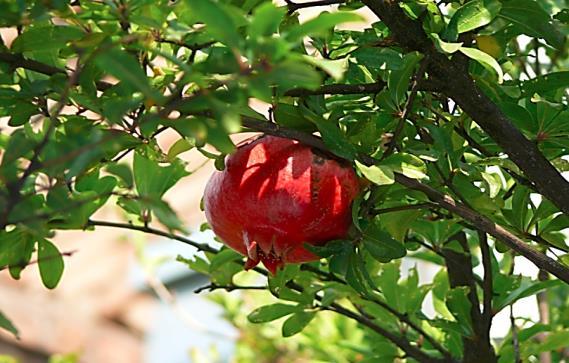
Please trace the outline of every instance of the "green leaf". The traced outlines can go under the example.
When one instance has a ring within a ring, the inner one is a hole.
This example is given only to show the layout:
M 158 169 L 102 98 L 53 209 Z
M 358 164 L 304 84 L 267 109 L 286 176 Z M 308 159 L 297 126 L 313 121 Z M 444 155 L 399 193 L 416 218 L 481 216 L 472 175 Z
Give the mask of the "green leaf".
M 546 225 L 540 230 L 540 234 L 548 233 L 549 232 L 560 231 L 564 229 L 569 228 L 569 216 L 568 216 L 564 214 L 561 214 L 557 216 Z
M 345 275 L 345 279 L 349 286 L 350 286 L 358 293 L 365 296 L 369 295 L 369 286 L 375 286 L 375 284 L 370 284 L 366 278 L 366 275 L 364 274 L 365 266 L 363 263 L 362 257 L 355 248 L 351 247 L 349 254 L 349 263 L 348 263 Z
M 248 30 L 249 36 L 254 39 L 265 36 L 269 36 L 277 32 L 279 26 L 286 12 L 285 7 L 277 7 L 272 3 L 268 2 L 261 5 L 255 9 L 251 23 Z
M 54 244 L 44 239 L 40 239 L 38 242 L 38 261 L 41 279 L 45 287 L 49 289 L 55 288 L 59 282 L 62 276 L 64 268 L 64 263 L 62 255 Z
M 294 335 L 302 331 L 312 320 L 315 316 L 315 312 L 297 312 L 285 321 L 282 327 L 282 333 L 283 337 L 289 337 Z
M 82 38 L 84 34 L 80 29 L 70 26 L 39 26 L 37 27 L 29 28 L 14 40 L 11 49 L 14 52 L 20 53 L 25 52 L 40 52 L 56 50 L 57 51 L 61 50 L 68 42 Z
M 528 357 L 531 355 L 536 355 L 543 352 L 554 352 L 560 350 L 567 347 L 567 343 L 569 340 L 569 330 L 562 330 L 548 333 L 543 341 L 536 345 L 529 346 L 524 352 L 524 356 Z
M 20 126 L 28 122 L 31 116 L 39 113 L 38 107 L 33 104 L 34 103 L 16 100 L 9 108 L 10 110 L 10 119 L 7 125 L 14 127 Z
M 470 31 L 488 24 L 497 16 L 501 8 L 501 3 L 495 0 L 475 0 L 464 3 L 453 15 L 445 31 L 445 36 L 448 40 L 455 41 L 458 37 L 459 34 Z
M 306 249 L 320 257 L 327 258 L 332 256 L 338 254 L 345 252 L 346 250 L 351 251 L 352 247 L 352 242 L 345 240 L 332 240 L 321 246 L 312 245 L 307 243 L 304 245 Z
M 306 118 L 304 116 L 300 108 L 296 106 L 284 103 L 279 103 L 274 107 L 273 114 L 274 118 L 276 122 L 280 125 L 290 128 L 307 132 L 312 133 L 317 130 L 316 125 Z
M 375 218 L 364 231 L 362 241 L 367 251 L 377 260 L 384 263 L 389 262 L 394 259 L 403 258 L 406 254 L 406 250 L 402 243 L 394 239 L 386 232 L 382 230 L 380 223 L 380 219 Z
M 130 190 L 133 186 L 133 179 L 132 172 L 129 166 L 125 164 L 113 163 L 108 163 L 105 167 L 106 171 L 120 178 L 124 186 Z
M 207 32 L 227 45 L 231 47 L 237 47 L 240 40 L 239 34 L 237 31 L 237 27 L 232 16 L 222 7 L 217 3 L 210 0 L 186 0 L 185 3 L 189 8 L 195 18 L 207 25 Z
M 496 73 L 498 77 L 498 83 L 502 84 L 503 80 L 503 72 L 500 65 L 493 57 L 486 53 L 478 49 L 465 47 L 460 47 L 459 51 L 468 57 L 478 62 L 486 68 Z
M 402 69 L 396 70 L 392 70 L 389 75 L 388 80 L 388 88 L 392 98 L 396 105 L 401 105 L 407 92 L 416 66 L 423 56 L 415 51 L 404 56 Z
M 306 62 L 315 66 L 320 69 L 324 71 L 335 80 L 338 81 L 342 80 L 346 71 L 348 67 L 348 58 L 333 60 L 316 58 L 311 56 L 306 55 L 302 59 Z
M 307 35 L 319 35 L 339 24 L 349 22 L 357 22 L 362 20 L 362 17 L 354 13 L 348 12 L 336 12 L 332 13 L 322 13 L 317 17 L 295 27 L 285 35 L 289 41 L 296 41 Z
M 463 331 L 463 335 L 469 336 L 473 334 L 472 327 L 472 323 L 470 313 L 471 307 L 472 305 L 469 300 L 467 296 L 469 291 L 469 287 L 457 287 L 450 290 L 447 294 L 446 300 L 446 304 L 448 308 L 455 318 L 460 325 Z
M 324 142 L 331 152 L 347 160 L 354 160 L 357 153 L 356 149 L 353 144 L 350 143 L 342 130 L 340 129 L 338 124 L 333 120 L 327 120 L 315 114 L 307 108 L 303 108 L 303 115 L 316 125 L 322 136 Z
M 100 70 L 109 74 L 115 77 L 134 91 L 140 91 L 148 98 L 150 102 L 159 103 L 161 96 L 157 91 L 152 88 L 144 71 L 134 57 L 125 51 L 115 47 L 100 52 L 93 60 Z
M 191 150 L 194 146 L 194 144 L 189 141 L 185 138 L 181 138 L 175 142 L 170 148 L 168 151 L 167 156 L 168 160 L 173 161 L 174 161 L 177 156 L 182 153 Z
M 225 248 L 213 256 L 210 261 L 210 273 L 214 272 L 219 269 L 224 267 L 228 263 L 235 261 L 242 260 L 242 255 L 231 249 Z
M 398 284 L 400 277 L 400 260 L 388 263 L 383 265 L 378 283 L 380 289 L 384 296 L 387 303 L 394 308 L 400 311 L 402 310 L 400 287 Z
M 273 293 L 280 295 L 281 291 L 285 287 L 286 283 L 298 275 L 300 271 L 300 264 L 286 264 L 283 269 L 278 269 L 276 275 L 272 276 L 269 276 L 268 280 L 269 286 L 269 290 Z
M 19 334 L 17 329 L 9 319 L 0 311 L 0 328 L 6 330 L 11 333 L 16 337 L 18 338 Z
M 12 267 L 10 271 L 13 278 L 18 279 L 21 271 L 29 262 L 34 249 L 35 241 L 34 236 L 24 232 L 20 229 L 15 229 L 9 232 L 4 232 L 0 233 L 0 267 L 8 266 Z
M 438 50 L 448 54 L 450 54 L 454 53 L 459 50 L 462 46 L 463 42 L 458 43 L 446 42 L 440 39 L 439 35 L 437 34 L 430 34 L 430 37 L 433 39 Z
M 536 0 L 509 0 L 504 1 L 499 16 L 517 25 L 526 35 L 543 38 L 548 43 L 559 50 L 563 50 L 565 41 L 565 37 L 553 24 L 549 15 L 540 5 Z
M 250 323 L 262 323 L 269 322 L 294 313 L 300 310 L 297 306 L 279 303 L 274 304 L 262 306 L 252 311 L 247 317 Z
M 363 164 L 356 160 L 355 163 L 357 168 L 363 175 L 367 179 L 373 183 L 377 185 L 387 185 L 392 184 L 395 182 L 393 170 L 389 167 L 382 165 L 377 165 L 367 166 Z
M 502 181 L 499 175 L 495 173 L 492 173 L 482 172 L 481 175 L 483 179 L 486 183 L 488 186 L 488 191 L 490 198 L 495 198 L 498 194 L 502 188 Z
M 559 280 L 534 281 L 527 278 L 522 278 L 520 284 L 517 288 L 505 295 L 494 298 L 494 310 L 497 312 L 523 298 L 534 295 L 543 290 L 547 289 L 551 289 L 557 286 L 562 286 L 563 282 Z
M 173 163 L 168 166 L 163 167 L 159 165 L 157 161 L 151 160 L 143 155 L 139 152 L 136 152 L 134 156 L 133 168 L 135 184 L 138 192 L 141 196 L 149 196 L 160 197 L 169 189 L 177 183 L 180 179 L 188 174 L 181 163 Z
M 532 96 L 537 93 L 538 94 L 542 94 L 546 92 L 554 91 L 561 88 L 565 88 L 565 89 L 569 87 L 569 71 L 562 72 L 554 72 L 534 78 L 530 80 L 522 82 L 522 91 L 525 96 Z
M 427 177 L 427 169 L 425 163 L 419 158 L 411 154 L 401 152 L 388 156 L 381 164 L 390 168 L 394 171 L 402 174 L 410 178 L 415 179 L 422 179 Z

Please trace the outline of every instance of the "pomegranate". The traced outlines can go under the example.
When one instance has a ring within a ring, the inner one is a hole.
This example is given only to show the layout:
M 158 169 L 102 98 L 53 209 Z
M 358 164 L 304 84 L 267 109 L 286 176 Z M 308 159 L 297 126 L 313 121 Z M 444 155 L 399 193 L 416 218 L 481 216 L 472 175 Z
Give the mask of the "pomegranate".
M 248 257 L 245 268 L 250 269 L 262 261 L 266 268 L 273 274 L 287 263 L 297 263 L 318 260 L 317 256 L 304 248 L 304 244 L 322 245 L 330 240 L 345 237 L 351 224 L 351 204 L 359 190 L 358 178 L 352 168 L 297 141 L 273 136 L 264 136 L 239 147 L 236 152 L 227 158 L 225 170 L 214 172 L 206 187 L 204 197 L 204 204 L 206 217 L 215 234 L 229 247 Z

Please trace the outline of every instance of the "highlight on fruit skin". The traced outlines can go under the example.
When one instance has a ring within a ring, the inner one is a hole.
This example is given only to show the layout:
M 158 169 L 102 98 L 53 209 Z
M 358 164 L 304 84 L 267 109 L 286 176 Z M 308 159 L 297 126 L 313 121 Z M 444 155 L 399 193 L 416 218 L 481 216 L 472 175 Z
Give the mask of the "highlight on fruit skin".
M 300 263 L 320 259 L 305 248 L 303 244 L 322 245 L 331 240 L 345 237 L 351 224 L 351 205 L 359 191 L 358 179 L 352 167 L 294 140 L 271 136 L 263 136 L 240 147 L 227 158 L 224 170 L 215 172 L 209 180 L 204 193 L 204 208 L 207 220 L 215 234 L 228 246 L 247 257 L 246 269 L 254 268 L 261 261 L 272 274 L 288 263 Z

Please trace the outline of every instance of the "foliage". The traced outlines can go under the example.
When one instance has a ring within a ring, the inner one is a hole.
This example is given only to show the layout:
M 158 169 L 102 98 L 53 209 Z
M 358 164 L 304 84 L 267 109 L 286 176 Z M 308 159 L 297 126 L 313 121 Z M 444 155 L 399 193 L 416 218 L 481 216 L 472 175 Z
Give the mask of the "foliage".
M 547 352 L 556 362 L 567 357 L 569 273 L 565 229 L 569 227 L 569 184 L 559 173 L 567 170 L 569 130 L 567 51 L 567 3 L 562 0 L 383 1 L 379 0 L 323 1 L 340 6 L 301 23 L 298 14 L 316 3 L 288 3 L 279 7 L 266 0 L 208 0 L 0 1 L 0 26 L 17 29 L 18 35 L 11 45 L 0 41 L 0 114 L 7 122 L 0 135 L 0 267 L 17 280 L 27 265 L 37 262 L 45 287 L 55 288 L 64 270 L 63 255 L 50 240 L 59 229 L 91 230 L 97 226 L 131 229 L 170 236 L 206 252 L 206 258 L 178 259 L 194 270 L 209 275 L 216 288 L 238 289 L 236 274 L 267 274 L 263 269 L 242 273 L 243 257 L 227 249 L 217 249 L 183 238 L 184 224 L 164 199 L 164 194 L 190 172 L 178 155 L 195 147 L 223 169 L 223 158 L 236 148 L 229 136 L 244 131 L 258 131 L 303 141 L 349 161 L 369 184 L 353 206 L 354 236 L 314 249 L 322 261 L 288 268 L 267 279 L 267 289 L 279 301 L 248 316 L 254 324 L 284 318 L 282 336 L 292 336 L 305 329 L 302 340 L 285 340 L 282 345 L 300 344 L 305 356 L 326 361 L 331 358 L 317 348 L 323 344 L 342 347 L 337 359 L 368 361 L 392 357 L 421 362 L 523 361 Z M 489 339 L 492 316 L 521 299 L 543 291 L 551 321 L 519 321 L 501 342 Z M 434 280 L 419 284 L 419 268 L 402 272 L 399 261 L 412 258 L 439 268 Z M 131 223 L 92 220 L 92 215 L 105 205 L 118 205 Z M 541 269 L 543 280 L 520 275 L 514 268 L 516 256 L 527 257 Z M 158 134 L 172 128 L 180 139 L 167 151 L 157 143 Z M 271 121 L 248 106 L 254 98 L 271 107 Z M 322 324 L 334 326 L 335 337 L 315 345 Z M 369 24 L 353 11 L 366 6 L 378 17 Z M 247 335 L 257 342 L 266 334 L 262 328 L 248 325 Z M 9 319 L 0 314 L 0 327 L 17 333 Z M 238 325 L 245 327 L 241 313 L 227 308 Z M 427 295 L 432 297 L 433 314 L 423 311 Z M 153 228 L 161 224 L 168 232 Z

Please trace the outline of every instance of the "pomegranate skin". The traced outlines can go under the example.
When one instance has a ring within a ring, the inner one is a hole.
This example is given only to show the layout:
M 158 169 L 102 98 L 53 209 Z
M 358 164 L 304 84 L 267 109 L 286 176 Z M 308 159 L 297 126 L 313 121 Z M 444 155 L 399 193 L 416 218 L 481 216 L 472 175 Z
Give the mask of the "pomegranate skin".
M 359 191 L 358 179 L 352 168 L 313 151 L 310 147 L 293 140 L 270 136 L 264 136 L 238 148 L 236 152 L 227 158 L 225 170 L 215 172 L 207 184 L 204 195 L 204 207 L 207 220 L 214 232 L 226 245 L 248 257 L 245 268 L 252 268 L 261 261 L 273 274 L 286 263 L 297 263 L 318 260 L 317 256 L 305 249 L 304 244 L 322 245 L 330 240 L 345 237 L 351 224 L 351 204 Z

